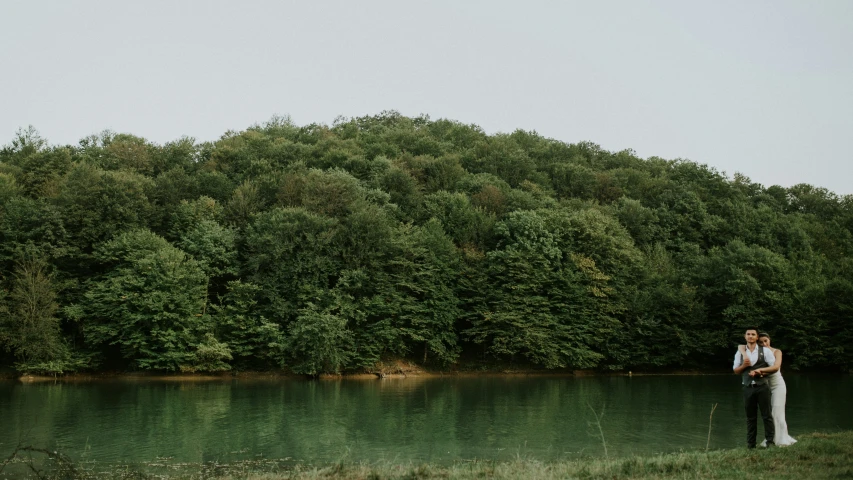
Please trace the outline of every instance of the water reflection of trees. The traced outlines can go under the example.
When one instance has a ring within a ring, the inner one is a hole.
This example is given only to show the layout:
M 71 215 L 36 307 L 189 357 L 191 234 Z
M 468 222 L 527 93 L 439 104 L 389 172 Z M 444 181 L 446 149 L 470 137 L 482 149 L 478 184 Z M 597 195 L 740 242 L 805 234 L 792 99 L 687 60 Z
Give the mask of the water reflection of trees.
M 730 376 L 619 377 L 513 377 L 417 378 L 356 381 L 222 381 L 183 383 L 124 381 L 22 385 L 0 384 L 0 415 L 4 419 L 0 442 L 10 446 L 25 438 L 29 444 L 65 450 L 73 457 L 112 461 L 137 461 L 168 457 L 181 462 L 227 461 L 256 458 L 290 458 L 298 461 L 324 463 L 346 457 L 354 460 L 443 461 L 476 458 L 510 459 L 518 454 L 549 459 L 602 454 L 600 444 L 590 433 L 588 422 L 592 419 L 589 406 L 604 413 L 602 425 L 611 455 L 704 448 L 710 404 L 721 403 L 715 415 L 712 447 L 729 447 L 741 444 L 743 422 L 737 380 Z M 852 428 L 851 421 L 837 416 L 844 411 L 840 394 L 853 395 L 853 384 L 833 378 L 794 377 L 790 403 L 797 413 L 791 422 L 793 428 L 804 429 L 814 420 L 816 428 Z M 824 408 L 808 410 L 802 407 L 813 399 Z

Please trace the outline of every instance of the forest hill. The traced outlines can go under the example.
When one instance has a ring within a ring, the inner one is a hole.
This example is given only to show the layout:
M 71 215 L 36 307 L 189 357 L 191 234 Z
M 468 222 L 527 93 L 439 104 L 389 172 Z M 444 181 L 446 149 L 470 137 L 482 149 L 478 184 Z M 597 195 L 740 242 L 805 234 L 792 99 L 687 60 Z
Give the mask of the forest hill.
M 78 145 L 50 146 L 33 128 L 22 130 L 0 153 L 0 340 L 5 352 L 2 363 L 21 372 L 58 373 L 78 370 L 123 369 L 191 372 L 282 368 L 304 374 L 368 370 L 384 358 L 405 358 L 443 369 L 465 357 L 485 363 L 520 362 L 545 368 L 621 369 L 704 368 L 729 362 L 744 325 L 760 324 L 786 353 L 786 368 L 853 369 L 853 198 L 805 184 L 767 188 L 737 174 L 731 179 L 707 166 L 688 161 L 638 158 L 632 151 L 608 152 L 591 143 L 568 144 L 525 131 L 487 136 L 478 126 L 386 112 L 379 115 L 300 127 L 283 117 L 202 144 L 186 137 L 161 146 L 132 135 L 107 132 L 82 139 Z

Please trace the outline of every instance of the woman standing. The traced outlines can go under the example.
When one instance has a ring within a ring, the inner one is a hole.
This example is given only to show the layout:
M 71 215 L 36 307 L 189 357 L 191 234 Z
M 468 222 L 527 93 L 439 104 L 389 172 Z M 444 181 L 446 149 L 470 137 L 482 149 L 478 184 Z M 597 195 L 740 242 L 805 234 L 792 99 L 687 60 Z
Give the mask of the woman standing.
M 757 370 L 761 376 L 766 376 L 771 390 L 771 409 L 775 427 L 774 444 L 781 446 L 791 445 L 797 441 L 788 434 L 785 412 L 787 388 L 780 370 L 782 363 L 782 354 L 781 350 L 775 349 L 770 346 L 770 338 L 768 333 L 760 333 L 758 342 L 772 351 L 775 357 L 775 364 L 769 367 L 765 367 Z

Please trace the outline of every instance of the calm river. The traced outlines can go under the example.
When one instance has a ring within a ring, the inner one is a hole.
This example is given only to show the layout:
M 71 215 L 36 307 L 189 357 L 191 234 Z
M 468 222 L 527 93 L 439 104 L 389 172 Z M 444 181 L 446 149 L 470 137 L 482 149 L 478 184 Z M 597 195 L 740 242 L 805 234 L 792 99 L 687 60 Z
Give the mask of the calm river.
M 0 382 L 0 457 L 5 457 L 19 443 L 64 451 L 73 458 L 101 462 L 142 462 L 165 458 L 174 462 L 225 462 L 261 458 L 318 464 L 346 459 L 353 461 L 446 462 L 469 459 L 510 459 L 520 455 L 545 460 L 604 454 L 591 408 L 604 415 L 601 424 L 611 456 L 705 449 L 711 405 L 720 404 L 713 416 L 712 449 L 744 446 L 745 423 L 738 377 L 731 375 L 698 376 L 570 377 L 532 376 L 501 376 L 364 380 L 263 380 L 180 381 L 124 380 L 24 384 L 12 381 Z M 788 375 L 788 425 L 793 437 L 809 432 L 853 429 L 853 378 L 848 375 Z

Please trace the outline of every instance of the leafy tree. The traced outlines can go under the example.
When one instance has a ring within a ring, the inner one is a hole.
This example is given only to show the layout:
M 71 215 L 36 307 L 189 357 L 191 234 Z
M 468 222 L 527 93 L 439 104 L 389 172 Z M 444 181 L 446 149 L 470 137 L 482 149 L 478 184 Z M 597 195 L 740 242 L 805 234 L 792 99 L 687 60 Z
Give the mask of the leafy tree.
M 16 181 L 23 193 L 32 198 L 48 198 L 55 197 L 59 192 L 62 178 L 72 166 L 72 150 L 66 147 L 55 147 L 49 148 L 39 147 L 39 149 L 25 148 L 8 157 L 9 164 L 16 167 L 15 174 Z
M 664 235 L 660 226 L 658 225 L 659 221 L 655 211 L 642 205 L 639 201 L 630 198 L 624 197 L 615 202 L 615 215 L 630 234 L 632 238 L 637 245 L 651 245 L 664 240 Z
M 2 154 L 4 159 L 14 155 L 28 156 L 38 152 L 47 146 L 48 142 L 41 135 L 33 125 L 30 125 L 26 128 L 19 128 L 16 132 L 14 137 L 10 145 L 6 146 L 2 149 Z
M 762 247 L 751 245 L 736 240 L 723 247 L 717 247 L 711 250 L 694 274 L 696 284 L 702 286 L 699 291 L 708 310 L 709 318 L 715 319 L 715 325 L 706 327 L 706 334 L 716 336 L 714 343 L 723 350 L 729 345 L 731 332 L 741 330 L 743 326 L 757 324 L 768 328 L 772 325 L 784 325 L 791 322 L 791 305 L 795 286 L 790 264 L 785 258 Z
M 196 182 L 198 195 L 202 196 L 206 196 L 215 200 L 218 202 L 223 203 L 230 199 L 234 191 L 236 186 L 232 180 L 222 173 L 217 171 L 201 171 L 194 175 L 195 182 Z
M 419 156 L 404 155 L 400 162 L 411 175 L 416 178 L 419 184 L 425 192 L 430 193 L 441 190 L 445 190 L 449 191 L 453 189 L 459 179 L 466 173 L 461 164 L 461 158 L 457 155 L 447 155 L 437 158 L 425 155 Z
M 68 172 L 61 187 L 61 192 L 56 201 L 63 214 L 64 222 L 71 238 L 80 250 L 89 251 L 95 245 L 112 237 L 115 233 L 145 225 L 149 217 L 151 207 L 146 192 L 151 184 L 151 179 L 140 174 L 124 171 L 104 171 L 87 164 L 78 164 Z
M 89 282 L 85 295 L 73 313 L 83 322 L 83 329 L 87 342 L 96 345 L 117 345 L 123 357 L 141 369 L 173 370 L 201 368 L 194 352 L 212 330 L 204 314 L 206 278 L 201 265 L 165 240 L 146 230 L 133 230 L 120 235 L 101 246 L 96 252 L 96 258 L 109 266 L 104 275 Z
M 386 287 L 379 294 L 384 299 L 382 313 L 392 318 L 391 324 L 399 333 L 407 351 L 422 352 L 422 360 L 425 364 L 432 355 L 441 365 L 456 361 L 459 352 L 455 322 L 459 315 L 458 300 L 453 289 L 453 280 L 457 272 L 458 259 L 455 247 L 436 220 L 432 220 L 423 227 L 403 226 L 397 238 L 395 258 L 389 263 L 390 273 Z
M 160 148 L 153 148 L 151 153 L 152 155 L 151 164 L 153 168 L 153 175 L 159 176 L 162 173 L 174 170 L 194 171 L 196 163 L 201 157 L 201 146 L 196 144 L 195 138 L 187 137 L 183 137 L 175 141 L 168 142 Z
M 142 138 L 127 134 L 118 134 L 111 137 L 103 148 L 103 153 L 100 157 L 99 167 L 108 170 L 130 170 L 148 176 L 154 175 L 155 167 L 153 156 L 155 147 Z
M 179 366 L 180 370 L 184 372 L 213 372 L 226 371 L 232 369 L 228 362 L 233 359 L 229 346 L 225 343 L 218 341 L 212 332 L 207 332 L 199 342 L 195 345 L 195 349 L 183 364 Z
M 314 376 L 324 372 L 339 373 L 348 361 L 351 354 L 352 333 L 348 330 L 346 320 L 340 316 L 335 314 L 334 310 L 325 309 L 311 302 L 307 302 L 305 306 L 299 310 L 296 320 L 289 326 L 286 339 L 287 349 L 294 358 L 294 362 L 291 367 L 294 372 Z
M 267 367 L 271 365 L 284 365 L 284 353 L 283 336 L 281 326 L 268 320 L 259 312 L 258 301 L 262 289 L 255 284 L 235 280 L 228 282 L 227 291 L 220 303 L 213 305 L 213 314 L 217 336 L 226 342 L 235 361 L 235 366 L 246 367 Z
M 491 242 L 492 230 L 496 218 L 481 210 L 477 210 L 468 196 L 460 193 L 451 193 L 442 191 L 427 196 L 424 201 L 422 218 L 426 219 L 435 218 L 440 222 L 445 231 L 449 232 L 457 245 L 472 245 L 483 248 Z
M 698 293 L 698 288 L 689 281 L 689 274 L 682 271 L 677 263 L 660 242 L 644 249 L 640 264 L 641 272 L 637 287 L 626 292 L 626 308 L 623 324 L 609 343 L 625 357 L 622 361 L 626 367 L 654 368 L 678 366 L 704 368 L 708 357 L 713 354 L 722 340 L 718 332 L 707 321 L 704 304 Z
M 489 173 L 499 176 L 512 186 L 516 186 L 525 180 L 531 180 L 535 182 L 540 178 L 540 174 L 536 171 L 536 165 L 523 149 L 508 135 L 497 135 L 475 146 L 471 155 L 466 155 L 463 161 L 463 166 L 471 173 Z
M 389 201 L 394 204 L 399 206 L 404 221 L 411 221 L 418 215 L 418 211 L 423 201 L 423 197 L 421 188 L 414 176 L 406 170 L 401 168 L 392 166 L 379 178 L 378 182 L 381 188 L 389 194 Z
M 9 200 L 20 195 L 22 190 L 17 183 L 13 174 L 0 172 L 0 208 Z
M 214 278 L 237 275 L 238 271 L 236 243 L 237 234 L 234 230 L 222 226 L 214 220 L 202 219 L 191 228 L 184 232 L 177 243 L 178 247 L 198 261 L 205 274 L 209 277 Z
M 495 227 L 502 247 L 487 254 L 492 292 L 487 298 L 485 308 L 466 333 L 474 342 L 486 344 L 488 351 L 500 356 L 523 356 L 532 362 L 549 368 L 564 367 L 588 368 L 597 365 L 604 357 L 592 348 L 613 325 L 600 325 L 590 317 L 589 302 L 584 300 L 589 295 L 607 295 L 601 284 L 608 279 L 596 270 L 594 262 L 583 256 L 572 257 L 561 251 L 553 234 L 547 227 L 544 219 L 535 212 L 513 212 Z
M 262 288 L 260 301 L 261 315 L 286 328 L 304 306 L 301 299 L 315 290 L 329 290 L 333 287 L 340 268 L 340 259 L 334 246 L 335 232 L 339 225 L 339 221 L 313 213 L 301 208 L 276 208 L 256 216 L 247 230 L 245 239 L 247 259 L 243 276 Z
M 356 209 L 360 201 L 364 201 L 365 193 L 358 179 L 341 170 L 336 170 L 325 172 L 317 170 L 310 170 L 307 175 L 302 197 L 302 205 L 310 211 L 332 217 L 342 217 Z
M 7 271 L 12 271 L 14 264 L 21 256 L 25 250 L 33 247 L 50 258 L 59 259 L 73 254 L 77 251 L 69 242 L 69 237 L 61 211 L 53 205 L 42 200 L 36 200 L 23 197 L 15 197 L 5 202 L 3 214 L 0 218 L 0 261 Z
M 561 198 L 574 198 L 589 199 L 593 198 L 598 187 L 598 179 L 593 170 L 586 166 L 572 163 L 565 163 L 556 165 L 552 167 L 551 180 L 554 189 Z
M 153 184 L 148 187 L 146 194 L 152 206 L 153 213 L 151 223 L 163 231 L 167 229 L 166 225 L 173 214 L 174 209 L 184 201 L 197 198 L 197 190 L 196 180 L 181 167 L 177 167 L 161 173 L 155 178 Z
M 67 370 L 74 370 L 67 345 L 61 335 L 60 322 L 58 318 L 57 287 L 47 261 L 36 250 L 30 249 L 17 261 L 5 307 L 0 307 L 0 343 L 15 355 L 18 370 L 51 373 L 62 373 Z
M 241 228 L 245 228 L 249 223 L 253 215 L 262 211 L 264 207 L 264 203 L 258 186 L 253 180 L 247 180 L 234 190 L 230 200 L 225 207 L 226 218 L 229 224 Z

